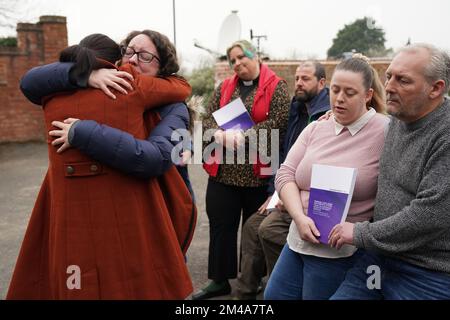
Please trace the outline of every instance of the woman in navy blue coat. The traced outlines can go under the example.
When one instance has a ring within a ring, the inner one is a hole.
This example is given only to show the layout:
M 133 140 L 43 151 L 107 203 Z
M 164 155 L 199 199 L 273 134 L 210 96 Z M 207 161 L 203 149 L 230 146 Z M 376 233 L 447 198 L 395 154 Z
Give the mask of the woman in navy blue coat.
M 88 120 L 79 120 L 72 126 L 69 138 L 70 146 L 75 147 L 92 158 L 116 169 L 139 178 L 147 179 L 160 176 L 170 168 L 173 164 L 171 157 L 173 149 L 179 142 L 171 139 L 173 131 L 177 129 L 188 129 L 189 121 L 189 113 L 184 102 L 179 102 L 153 109 L 152 112 L 158 112 L 162 120 L 150 134 L 146 140 L 137 139 L 127 132 Z M 45 97 L 55 93 L 87 87 L 90 74 L 84 75 L 79 75 L 74 64 L 58 62 L 33 68 L 25 74 L 20 83 L 20 87 L 24 95 L 33 103 L 41 105 Z M 194 199 L 194 195 L 186 166 L 176 166 L 183 179 Z M 104 92 L 112 95 L 107 87 Z M 131 40 L 127 38 L 125 44 Z M 129 60 L 132 65 L 134 60 Z M 106 81 L 102 79 L 97 81 Z

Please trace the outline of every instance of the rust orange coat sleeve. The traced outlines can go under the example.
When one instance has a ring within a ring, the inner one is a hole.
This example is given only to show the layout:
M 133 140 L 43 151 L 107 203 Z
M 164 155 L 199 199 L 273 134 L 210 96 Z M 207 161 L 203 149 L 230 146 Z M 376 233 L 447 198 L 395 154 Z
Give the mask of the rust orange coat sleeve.
M 158 77 L 139 74 L 129 65 L 125 65 L 119 69 L 131 73 L 134 77 L 133 88 L 138 91 L 139 95 L 146 105 L 146 109 L 149 109 L 177 102 L 182 102 L 186 100 L 191 93 L 192 89 L 188 82 L 182 76 L 173 75 L 166 77 Z

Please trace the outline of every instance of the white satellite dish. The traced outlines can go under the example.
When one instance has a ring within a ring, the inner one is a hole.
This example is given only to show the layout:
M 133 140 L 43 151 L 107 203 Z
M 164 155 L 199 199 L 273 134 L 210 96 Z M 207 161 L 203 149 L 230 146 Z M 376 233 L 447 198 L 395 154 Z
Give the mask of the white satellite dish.
M 237 14 L 238 10 L 233 10 L 225 19 L 222 24 L 219 33 L 217 51 L 224 55 L 225 55 L 228 47 L 234 42 L 241 39 L 241 23 L 240 19 Z

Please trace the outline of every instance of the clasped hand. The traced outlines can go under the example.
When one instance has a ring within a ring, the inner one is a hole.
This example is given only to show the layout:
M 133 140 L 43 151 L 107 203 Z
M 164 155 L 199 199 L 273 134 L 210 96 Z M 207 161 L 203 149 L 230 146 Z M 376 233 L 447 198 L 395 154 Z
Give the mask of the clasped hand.
M 116 99 L 116 97 L 110 89 L 110 88 L 114 89 L 123 94 L 128 94 L 128 90 L 132 92 L 133 88 L 129 81 L 133 81 L 133 76 L 125 71 L 119 71 L 115 69 L 104 69 L 93 70 L 89 77 L 88 83 L 89 87 L 101 89 L 106 95 L 113 99 Z
M 56 147 L 60 146 L 57 151 L 57 153 L 61 153 L 71 147 L 69 141 L 69 133 L 70 129 L 75 122 L 79 120 L 80 119 L 71 118 L 67 118 L 69 119 L 64 120 L 64 122 L 57 121 L 53 121 L 52 124 L 53 126 L 58 128 L 60 130 L 55 130 L 49 131 L 49 135 L 52 137 L 56 137 L 57 138 L 52 141 L 52 146 Z
M 353 236 L 354 224 L 352 223 L 345 222 L 340 224 L 335 225 L 328 236 L 328 244 L 333 248 L 339 249 L 345 244 L 353 244 Z M 309 216 L 305 216 L 296 221 L 297 226 L 301 239 L 315 244 L 319 244 L 321 242 L 316 238 L 320 237 L 320 233 L 315 224 L 313 220 Z
M 221 130 L 217 130 L 214 135 L 215 141 L 220 144 L 231 150 L 235 150 L 244 145 L 245 143 L 245 136 L 242 130 L 227 130 L 225 131 Z

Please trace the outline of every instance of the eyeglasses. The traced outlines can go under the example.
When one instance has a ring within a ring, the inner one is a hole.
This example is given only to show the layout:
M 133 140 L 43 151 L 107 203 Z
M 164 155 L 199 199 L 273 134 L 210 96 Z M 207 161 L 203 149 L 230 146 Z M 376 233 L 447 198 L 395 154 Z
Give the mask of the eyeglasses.
M 134 48 L 128 47 L 123 47 L 122 46 L 121 51 L 122 56 L 130 59 L 132 57 L 136 54 L 139 61 L 143 63 L 151 63 L 155 58 L 159 64 L 160 60 L 156 55 L 149 52 L 143 51 L 138 52 L 133 49 Z

